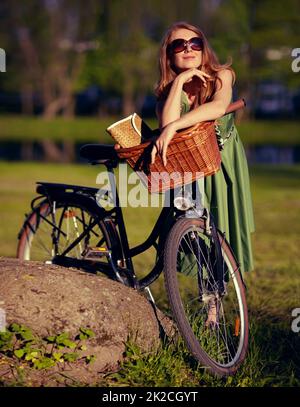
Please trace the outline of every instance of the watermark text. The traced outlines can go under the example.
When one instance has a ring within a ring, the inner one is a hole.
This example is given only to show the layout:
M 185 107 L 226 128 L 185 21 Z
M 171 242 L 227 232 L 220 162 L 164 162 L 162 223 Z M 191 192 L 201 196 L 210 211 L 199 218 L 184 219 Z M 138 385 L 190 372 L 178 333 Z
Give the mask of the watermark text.
M 117 206 L 137 208 L 138 207 L 148 207 L 157 208 L 163 206 L 172 206 L 174 198 L 180 196 L 187 198 L 192 202 L 192 206 L 199 207 L 199 205 L 204 203 L 204 174 L 199 172 L 193 174 L 190 172 L 178 173 L 180 172 L 152 172 L 147 177 L 145 173 L 137 171 L 129 173 L 127 164 L 119 164 L 118 180 L 114 173 L 108 172 L 102 172 L 97 175 L 96 184 L 101 186 L 97 193 L 96 197 L 98 205 L 104 208 L 112 208 Z M 191 183 L 196 176 L 197 181 L 197 185 Z
M 296 308 L 292 310 L 292 316 L 294 319 L 292 320 L 291 329 L 294 333 L 299 333 L 300 331 L 300 308 Z
M 6 54 L 4 49 L 0 48 L 0 72 L 6 72 Z
M 292 62 L 292 63 L 291 67 L 293 72 L 297 73 L 300 72 L 300 48 L 293 48 L 292 51 L 291 56 L 295 58 Z
M 0 332 L 4 332 L 6 329 L 6 313 L 4 309 L 0 307 Z

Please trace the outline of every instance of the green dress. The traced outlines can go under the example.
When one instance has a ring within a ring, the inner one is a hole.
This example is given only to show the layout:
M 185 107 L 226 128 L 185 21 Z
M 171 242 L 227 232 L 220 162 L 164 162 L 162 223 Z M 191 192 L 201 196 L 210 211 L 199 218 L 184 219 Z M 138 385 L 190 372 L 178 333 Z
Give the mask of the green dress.
M 222 159 L 221 168 L 216 174 L 205 178 L 204 183 L 205 201 L 205 206 L 209 208 L 215 219 L 217 226 L 225 235 L 233 249 L 242 273 L 254 269 L 251 239 L 251 234 L 255 229 L 253 211 L 248 168 L 245 152 L 237 130 L 234 123 L 233 114 L 228 114 L 217 120 L 217 130 Z M 191 109 L 185 94 L 183 91 L 182 98 L 181 115 L 186 113 Z

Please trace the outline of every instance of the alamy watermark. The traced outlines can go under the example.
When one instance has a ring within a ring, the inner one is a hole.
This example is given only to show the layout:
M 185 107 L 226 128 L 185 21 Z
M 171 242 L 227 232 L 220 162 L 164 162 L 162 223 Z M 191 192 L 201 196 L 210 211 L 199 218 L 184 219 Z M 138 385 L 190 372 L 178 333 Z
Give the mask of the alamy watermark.
M 6 54 L 4 49 L 0 48 L 0 72 L 6 72 Z
M 4 309 L 0 307 L 0 332 L 4 332 L 6 329 L 6 313 Z
M 190 202 L 192 207 L 201 208 L 204 203 L 204 174 L 199 172 L 195 174 L 188 172 L 181 173 L 177 172 L 153 172 L 148 176 L 143 172 L 139 171 L 128 173 L 128 167 L 126 163 L 119 165 L 118 179 L 113 173 L 107 172 L 103 172 L 99 173 L 96 179 L 96 184 L 101 186 L 97 193 L 96 197 L 98 205 L 107 208 L 112 208 L 117 206 L 124 207 L 152 207 L 169 206 L 173 205 L 174 198 L 178 197 L 187 198 Z M 158 191 L 160 185 L 166 190 L 161 194 L 151 192 Z M 197 186 L 191 184 L 196 175 L 197 180 Z M 173 192 L 173 185 L 177 186 Z
M 292 51 L 291 56 L 295 58 L 292 62 L 291 67 L 293 72 L 297 73 L 300 72 L 300 48 L 293 48 Z
M 294 333 L 299 333 L 300 331 L 300 308 L 296 308 L 292 310 L 292 314 L 291 314 L 294 319 L 292 320 L 291 329 Z

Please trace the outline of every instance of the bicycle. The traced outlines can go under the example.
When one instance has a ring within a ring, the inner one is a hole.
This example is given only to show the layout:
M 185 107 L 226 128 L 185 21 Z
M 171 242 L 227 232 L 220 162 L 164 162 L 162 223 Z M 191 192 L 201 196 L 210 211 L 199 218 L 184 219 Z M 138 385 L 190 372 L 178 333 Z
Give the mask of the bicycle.
M 171 203 L 169 207 L 164 206 L 151 232 L 146 240 L 137 246 L 130 248 L 114 177 L 110 177 L 113 189 L 116 193 L 116 205 L 110 209 L 103 208 L 97 201 L 99 190 L 95 188 L 73 185 L 42 182 L 37 182 L 37 197 L 31 201 L 31 213 L 27 216 L 18 236 L 19 240 L 17 252 L 17 258 L 24 260 L 39 260 L 66 267 L 75 267 L 93 273 L 101 272 L 113 280 L 142 291 L 147 290 L 151 301 L 155 303 L 148 286 L 164 272 L 165 285 L 172 313 L 180 333 L 193 357 L 217 376 L 233 375 L 245 358 L 248 345 L 248 316 L 244 283 L 234 254 L 223 233 L 217 229 L 210 213 L 205 208 L 201 214 L 194 206 L 175 198 L 176 191 L 171 192 Z M 94 144 L 82 146 L 81 155 L 93 164 L 104 164 L 109 174 L 113 175 L 115 169 L 120 161 L 113 146 L 109 145 Z M 138 280 L 131 259 L 152 247 L 156 248 L 157 254 L 155 264 L 147 275 Z M 232 104 L 226 112 L 236 110 L 236 105 Z M 162 227 L 169 222 L 171 225 L 169 229 Z M 109 199 L 107 191 L 101 198 Z

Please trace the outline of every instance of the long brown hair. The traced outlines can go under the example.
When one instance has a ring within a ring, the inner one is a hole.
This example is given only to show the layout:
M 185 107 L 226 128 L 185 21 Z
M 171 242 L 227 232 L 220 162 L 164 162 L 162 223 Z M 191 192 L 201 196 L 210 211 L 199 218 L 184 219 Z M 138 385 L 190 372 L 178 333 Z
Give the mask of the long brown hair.
M 210 100 L 216 91 L 217 81 L 220 81 L 222 87 L 222 81 L 217 75 L 218 72 L 224 69 L 229 69 L 233 75 L 233 84 L 235 81 L 235 73 L 231 66 L 231 61 L 228 62 L 222 65 L 220 64 L 216 55 L 210 46 L 203 32 L 199 28 L 184 21 L 180 21 L 173 24 L 167 31 L 162 40 L 159 59 L 159 65 L 160 77 L 155 89 L 155 92 L 158 100 L 163 100 L 167 98 L 171 85 L 177 74 L 173 68 L 167 49 L 172 33 L 177 30 L 183 28 L 194 32 L 203 40 L 202 61 L 200 68 L 212 77 L 207 82 L 207 89 L 203 86 L 200 87 L 198 96 L 197 105 L 202 104 Z

